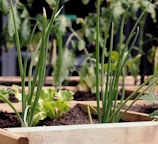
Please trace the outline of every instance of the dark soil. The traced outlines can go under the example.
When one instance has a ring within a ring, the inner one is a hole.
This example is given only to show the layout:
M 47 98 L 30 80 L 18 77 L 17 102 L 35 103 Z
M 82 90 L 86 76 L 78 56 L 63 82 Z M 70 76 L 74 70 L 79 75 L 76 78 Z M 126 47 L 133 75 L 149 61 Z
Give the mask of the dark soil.
M 70 125 L 85 124 L 89 124 L 90 122 L 89 118 L 88 117 L 87 113 L 83 112 L 79 106 L 77 104 L 76 106 L 72 108 L 69 112 L 65 114 L 60 118 L 56 120 L 53 120 L 49 118 L 46 118 L 45 120 L 39 121 L 41 122 L 37 125 L 40 126 L 49 126 L 66 125 Z M 0 112 L 0 128 L 15 127 L 19 127 L 20 125 L 20 123 L 15 114 L 10 114 L 2 112 Z M 93 116 L 93 123 L 98 123 L 97 116 Z
M 89 101 L 96 100 L 96 94 L 89 92 L 82 91 L 79 91 L 75 92 L 74 96 L 74 100 L 81 101 Z
M 47 126 L 64 125 L 70 125 L 85 124 L 89 124 L 90 122 L 90 121 L 87 114 L 83 111 L 81 109 L 77 104 L 76 106 L 72 108 L 69 112 L 65 114 L 60 118 L 56 120 L 53 120 L 49 118 L 46 118 L 45 120 L 39 121 L 41 122 L 37 125 L 40 126 Z M 0 128 L 13 127 L 19 127 L 20 125 L 20 123 L 18 119 L 15 114 L 11 114 L 4 112 L 0 112 Z M 79 92 L 74 95 L 74 100 L 93 100 L 95 99 L 95 95 L 94 94 L 90 95 L 90 93 L 83 92 Z M 9 99 L 14 102 L 18 102 L 18 101 L 12 94 Z M 93 114 L 93 123 L 98 123 L 97 116 L 94 116 Z M 0 101 L 0 102 L 4 102 L 2 101 Z
M 88 117 L 87 113 L 83 112 L 80 107 L 81 106 L 76 105 L 76 106 L 72 108 L 69 112 L 65 114 L 60 118 L 56 120 L 53 121 L 49 118 L 44 119 L 46 120 L 40 121 L 39 126 L 44 125 L 48 126 L 63 125 L 70 125 L 85 124 L 89 124 L 90 122 L 89 118 Z M 97 116 L 93 115 L 92 118 L 93 116 L 93 123 L 98 123 Z
M 19 127 L 20 126 L 20 122 L 15 114 L 8 113 L 4 112 L 0 112 L 0 128 L 16 127 Z
M 139 104 L 136 105 L 131 107 L 129 110 L 132 111 L 143 113 L 150 114 L 154 112 L 154 111 L 158 109 L 158 104 L 154 104 L 144 105 L 146 104 L 142 105 L 137 105 Z M 126 108 L 126 106 L 122 107 L 125 108 Z
M 90 121 L 88 117 L 87 113 L 83 112 L 79 106 L 77 104 L 75 107 L 71 109 L 68 113 L 64 114 L 62 117 L 56 120 L 52 120 L 48 118 L 46 118 L 45 120 L 39 121 L 41 122 L 37 125 L 39 126 L 48 126 L 63 125 L 84 124 L 88 124 Z M 20 125 L 20 123 L 17 118 L 15 114 L 10 114 L 2 112 L 0 112 L 0 128 L 13 127 L 19 127 Z M 158 105 L 154 104 L 152 105 L 143 105 L 145 106 L 136 105 L 136 106 L 131 108 L 130 110 L 136 111 L 139 112 L 148 113 L 148 114 L 152 112 L 156 109 L 158 109 Z M 76 92 L 74 96 L 74 100 L 81 100 L 79 101 L 86 100 L 95 100 L 95 94 L 79 91 L 77 92 Z M 97 116 L 93 116 L 93 123 L 98 123 Z M 10 96 L 10 100 L 14 99 L 13 100 L 14 102 L 18 102 L 17 101 L 13 96 Z

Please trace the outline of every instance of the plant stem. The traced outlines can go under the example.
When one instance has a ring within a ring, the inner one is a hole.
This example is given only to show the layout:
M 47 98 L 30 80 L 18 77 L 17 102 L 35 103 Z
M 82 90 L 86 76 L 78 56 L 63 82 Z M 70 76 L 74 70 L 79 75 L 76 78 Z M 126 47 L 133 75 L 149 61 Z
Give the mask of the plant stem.
M 21 56 L 21 48 L 20 44 L 18 31 L 17 28 L 15 19 L 14 8 L 12 2 L 12 0 L 10 0 L 11 8 L 13 19 L 14 26 L 15 32 L 16 47 L 17 48 L 18 58 L 19 69 L 21 78 L 22 82 L 21 80 L 22 88 L 22 116 L 24 111 L 25 111 L 26 105 L 25 89 L 25 74 L 23 68 L 24 70 Z
M 101 122 L 101 118 L 100 105 L 100 101 L 99 86 L 99 82 L 100 84 L 99 79 L 99 42 L 100 38 L 99 40 L 100 32 L 100 25 L 99 21 L 100 17 L 100 0 L 97 0 L 97 12 L 96 27 L 96 51 L 95 49 L 96 57 L 96 92 L 97 106 L 98 117 L 98 121 Z
M 31 126 L 33 118 L 35 111 L 38 101 L 39 97 L 40 97 L 40 93 L 42 88 L 43 83 L 45 74 L 45 70 L 46 60 L 45 56 L 47 52 L 46 42 L 47 44 L 47 42 L 45 38 L 46 28 L 46 19 L 47 21 L 45 9 L 43 9 L 43 21 L 42 36 L 42 44 L 41 48 L 38 62 L 39 64 L 37 68 L 38 70 L 39 68 L 39 77 L 38 84 L 37 88 L 36 95 L 33 105 L 31 108 L 31 111 L 28 124 L 30 125 L 28 126 Z
M 63 51 L 63 47 L 61 46 L 63 46 L 62 42 L 63 44 L 62 36 L 61 32 L 58 32 L 57 37 L 58 51 L 58 65 L 56 65 L 55 70 L 56 68 L 58 72 L 57 73 L 56 78 L 55 76 L 54 81 L 56 88 L 58 86 L 60 90 L 61 88 L 61 74 L 62 60 L 63 60 L 62 57 Z

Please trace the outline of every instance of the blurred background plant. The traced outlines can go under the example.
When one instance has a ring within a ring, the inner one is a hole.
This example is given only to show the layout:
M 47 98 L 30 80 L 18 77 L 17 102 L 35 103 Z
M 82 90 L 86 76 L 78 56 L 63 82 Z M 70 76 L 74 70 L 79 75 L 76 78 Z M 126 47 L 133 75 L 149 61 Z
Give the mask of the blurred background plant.
M 48 47 L 49 50 L 48 55 L 47 70 L 46 75 L 52 75 L 56 78 L 53 82 L 54 86 L 59 86 L 64 85 L 67 78 L 72 75 L 79 75 L 81 78 L 80 85 L 88 87 L 92 90 L 95 85 L 95 80 L 92 79 L 92 76 L 95 76 L 95 57 L 94 59 L 95 51 L 95 42 L 96 38 L 95 36 L 96 0 L 83 0 L 76 2 L 71 1 L 73 0 L 62 0 L 60 4 L 63 8 L 62 7 L 62 12 L 57 18 L 53 27 L 51 34 L 50 41 Z M 126 20 L 124 37 L 124 41 L 129 34 L 130 29 L 134 24 L 143 8 L 148 4 L 148 0 L 137 0 L 133 1 L 121 0 L 100 0 L 101 6 L 100 14 L 101 12 L 100 23 L 100 46 L 102 49 L 105 47 L 104 40 L 105 35 L 111 36 L 106 33 L 108 21 L 111 15 L 113 17 L 114 27 L 114 44 L 115 50 L 117 50 L 119 38 L 120 20 L 127 9 L 130 6 L 129 10 L 126 13 Z M 25 52 L 29 37 L 34 24 L 37 24 L 38 29 L 35 34 L 30 46 L 30 57 L 32 57 L 32 54 L 35 50 L 37 43 L 41 36 L 42 17 L 42 13 L 40 9 L 35 6 L 39 3 L 37 0 L 15 0 L 15 13 L 17 16 L 17 22 L 19 33 L 21 40 L 22 48 Z M 144 45 L 149 42 L 153 42 L 153 35 L 151 35 L 149 39 L 149 34 L 145 30 L 147 18 L 150 17 L 152 22 L 156 24 L 156 15 L 157 1 L 153 0 L 151 4 L 139 25 L 140 25 L 140 34 L 137 43 L 129 56 L 129 61 L 127 65 L 127 73 L 133 76 L 136 84 L 137 76 L 141 73 L 146 74 L 147 72 L 143 68 L 139 69 L 147 62 L 144 62 L 144 57 L 146 57 L 146 48 L 144 48 Z M 4 0 L 0 0 L 0 10 L 5 18 L 6 18 L 6 22 L 2 30 L 0 38 L 0 45 L 5 46 L 5 50 L 7 51 L 14 46 L 13 37 L 14 33 L 11 21 L 10 12 L 8 8 L 8 1 Z M 53 10 L 56 0 L 44 0 L 39 2 L 41 3 L 45 3 L 46 10 L 48 14 L 48 21 Z M 86 7 L 81 12 L 79 9 L 80 3 Z M 78 5 L 77 9 L 72 9 L 72 5 Z M 106 46 L 108 51 L 109 43 L 109 39 Z M 37 60 L 35 56 L 34 63 L 35 67 Z M 85 9 L 91 4 L 91 9 Z M 71 11 L 75 14 L 77 15 L 70 15 Z M 105 57 L 108 55 L 106 50 L 105 52 Z M 88 82 L 86 85 L 85 78 Z M 69 6 L 67 5 L 73 3 Z M 141 72 L 144 70 L 146 72 Z M 107 58 L 105 60 L 106 63 Z
M 119 46 L 118 44 L 119 38 L 120 20 L 121 20 L 124 13 L 126 13 L 125 16 L 125 29 L 124 36 L 123 40 L 125 41 L 126 40 L 128 36 L 130 31 L 131 21 L 136 21 L 141 11 L 145 8 L 149 1 L 147 0 L 140 1 L 140 0 L 133 1 L 121 0 L 112 0 L 114 1 L 109 0 L 107 1 L 101 0 L 100 17 L 100 46 L 103 50 L 105 48 L 104 39 L 106 35 L 110 35 L 106 33 L 108 26 L 108 22 L 111 16 L 114 24 L 114 50 L 117 50 Z M 127 63 L 127 74 L 132 75 L 135 81 L 136 84 L 137 80 L 137 76 L 141 73 L 140 65 L 141 61 L 144 62 L 144 54 L 146 57 L 146 53 L 144 51 L 144 46 L 147 42 L 155 40 L 153 38 L 145 40 L 144 42 L 144 37 L 149 36 L 149 34 L 145 32 L 145 25 L 147 18 L 148 15 L 150 15 L 151 19 L 155 24 L 156 22 L 156 15 L 157 1 L 153 1 L 153 3 L 148 8 L 146 13 L 143 17 L 139 24 L 140 28 L 140 32 L 139 37 L 137 41 L 137 43 L 134 47 L 129 56 L 129 59 Z M 95 39 L 96 41 L 95 34 L 95 25 L 96 13 L 90 13 L 84 18 L 77 18 L 76 23 L 80 25 L 81 28 L 76 31 L 78 34 L 82 39 L 86 39 L 84 42 L 88 41 L 88 44 L 92 46 L 90 48 L 88 51 L 92 52 L 95 47 Z M 88 72 L 90 68 L 86 65 L 90 65 L 92 64 L 88 64 L 83 66 L 83 71 L 79 73 L 81 77 L 81 85 L 86 82 L 85 81 L 85 77 L 84 75 Z M 91 1 L 89 0 L 85 1 L 81 1 L 86 5 Z M 89 80 L 91 80 L 94 84 L 94 80 L 89 75 Z M 108 39 L 107 50 L 108 50 L 109 41 Z M 107 51 L 105 51 L 105 56 L 107 56 Z M 90 55 L 85 55 L 88 56 L 95 56 L 92 54 Z M 142 74 L 144 75 L 147 70 Z M 89 60 L 86 62 L 89 63 Z M 129 8 L 128 10 L 127 12 L 127 8 Z M 88 84 L 84 84 L 87 85 L 88 87 Z M 150 49 L 150 47 L 147 48 Z

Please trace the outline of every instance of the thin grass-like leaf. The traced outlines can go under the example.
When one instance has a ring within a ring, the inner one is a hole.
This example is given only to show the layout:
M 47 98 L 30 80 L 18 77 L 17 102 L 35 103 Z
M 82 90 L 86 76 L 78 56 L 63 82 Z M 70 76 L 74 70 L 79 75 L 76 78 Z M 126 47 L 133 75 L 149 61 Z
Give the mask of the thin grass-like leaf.
M 6 103 L 10 106 L 17 116 L 20 121 L 22 126 L 25 126 L 25 124 L 23 120 L 18 112 L 14 106 L 7 98 L 2 95 L 0 95 L 0 98 Z
M 97 11 L 96 26 L 96 51 L 95 49 L 96 57 L 96 93 L 97 105 L 98 117 L 98 121 L 101 122 L 101 118 L 100 105 L 100 101 L 99 86 L 99 82 L 100 84 L 99 79 L 99 44 L 100 38 L 99 40 L 100 29 L 100 25 L 99 21 L 100 15 L 100 0 L 97 0 Z
M 46 68 L 45 67 L 46 63 L 45 65 L 46 61 L 45 58 L 46 48 L 45 46 L 47 41 L 46 41 L 45 37 L 46 29 L 46 19 L 47 21 L 45 9 L 43 9 L 43 21 L 42 36 L 42 43 L 40 51 L 39 58 L 36 68 L 38 71 L 39 76 L 36 94 L 34 103 L 33 104 L 31 108 L 29 117 L 28 122 L 30 127 L 31 126 L 33 118 L 33 116 L 35 112 L 36 107 L 38 102 L 39 96 L 40 98 L 40 94 L 43 84 L 43 82 L 45 74 L 44 72 Z

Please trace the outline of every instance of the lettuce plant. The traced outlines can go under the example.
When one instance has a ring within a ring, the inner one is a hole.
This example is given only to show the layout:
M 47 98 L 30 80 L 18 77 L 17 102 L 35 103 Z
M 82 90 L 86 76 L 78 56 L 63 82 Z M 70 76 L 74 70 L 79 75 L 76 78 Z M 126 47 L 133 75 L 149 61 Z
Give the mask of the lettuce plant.
M 65 90 L 61 90 L 59 91 L 53 90 L 49 88 L 49 89 L 42 90 L 38 102 L 35 113 L 34 113 L 32 125 L 36 125 L 40 122 L 38 121 L 45 119 L 47 117 L 51 118 L 52 120 L 57 119 L 63 115 L 63 114 L 68 112 L 70 108 L 69 102 L 73 99 L 73 93 L 71 91 Z M 32 102 L 33 104 L 34 102 L 34 98 Z

